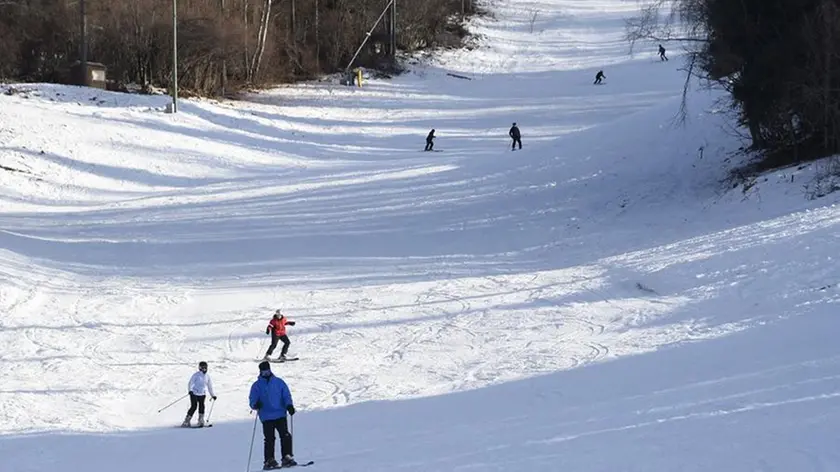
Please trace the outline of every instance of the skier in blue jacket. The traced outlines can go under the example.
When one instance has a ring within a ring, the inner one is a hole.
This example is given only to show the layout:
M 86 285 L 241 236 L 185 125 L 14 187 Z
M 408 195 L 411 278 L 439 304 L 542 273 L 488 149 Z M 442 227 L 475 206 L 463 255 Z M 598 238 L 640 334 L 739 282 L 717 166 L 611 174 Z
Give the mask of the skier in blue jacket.
M 264 361 L 259 364 L 260 374 L 258 379 L 253 383 L 250 391 L 249 400 L 250 407 L 257 412 L 263 426 L 264 442 L 264 470 L 297 465 L 292 452 L 292 437 L 288 430 L 286 414 L 294 415 L 295 411 L 290 391 L 285 381 L 272 373 L 269 362 Z M 275 430 L 279 433 L 281 442 L 281 464 L 278 464 L 275 458 Z

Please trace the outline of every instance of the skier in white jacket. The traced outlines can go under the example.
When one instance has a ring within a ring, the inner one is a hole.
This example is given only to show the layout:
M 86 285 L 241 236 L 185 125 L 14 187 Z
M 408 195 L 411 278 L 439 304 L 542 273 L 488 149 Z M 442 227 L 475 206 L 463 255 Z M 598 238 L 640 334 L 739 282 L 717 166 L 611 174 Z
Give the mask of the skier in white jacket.
M 190 401 L 190 407 L 182 424 L 182 427 L 190 427 L 190 421 L 197 407 L 199 414 L 198 423 L 198 427 L 204 427 L 205 398 L 208 392 L 215 402 L 216 397 L 210 376 L 207 374 L 208 364 L 204 361 L 199 362 L 199 370 L 192 375 L 189 381 L 188 386 Z

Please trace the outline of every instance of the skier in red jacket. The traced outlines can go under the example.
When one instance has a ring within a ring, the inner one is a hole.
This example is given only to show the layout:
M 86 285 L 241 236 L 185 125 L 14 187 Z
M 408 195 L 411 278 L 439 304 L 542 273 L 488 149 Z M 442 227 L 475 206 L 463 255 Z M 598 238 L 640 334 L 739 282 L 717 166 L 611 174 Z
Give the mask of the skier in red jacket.
M 266 328 L 266 335 L 271 334 L 272 338 L 272 342 L 265 355 L 264 359 L 269 361 L 269 357 L 273 352 L 277 345 L 278 341 L 282 341 L 283 345 L 280 356 L 277 360 L 281 361 L 285 361 L 288 350 L 290 345 L 290 341 L 286 333 L 286 325 L 294 326 L 295 322 L 285 317 L 278 308 Z

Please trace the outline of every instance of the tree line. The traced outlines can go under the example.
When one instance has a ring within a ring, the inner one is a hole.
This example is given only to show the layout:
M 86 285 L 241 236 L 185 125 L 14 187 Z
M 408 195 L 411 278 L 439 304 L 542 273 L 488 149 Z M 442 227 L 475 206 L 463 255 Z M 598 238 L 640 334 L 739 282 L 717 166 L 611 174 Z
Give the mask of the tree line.
M 386 7 L 389 0 L 177 0 L 177 30 L 179 87 L 207 97 L 239 88 L 311 78 L 317 74 L 343 70 Z M 168 87 L 172 79 L 173 20 L 173 0 L 85 0 L 87 61 L 104 63 L 109 78 L 117 84 Z M 82 18 L 79 0 L 0 0 L 0 78 L 23 81 L 68 82 L 70 65 L 81 58 Z M 397 49 L 411 51 L 432 47 L 460 45 L 466 35 L 461 20 L 472 12 L 473 2 L 461 0 L 397 1 Z M 390 15 L 386 13 L 353 66 L 389 67 L 390 49 Z
M 724 88 L 728 93 L 743 129 L 748 130 L 751 147 L 762 154 L 761 168 L 769 168 L 840 153 L 840 18 L 840 0 L 658 0 L 649 4 L 627 22 L 628 40 L 679 41 L 686 47 L 689 73 Z

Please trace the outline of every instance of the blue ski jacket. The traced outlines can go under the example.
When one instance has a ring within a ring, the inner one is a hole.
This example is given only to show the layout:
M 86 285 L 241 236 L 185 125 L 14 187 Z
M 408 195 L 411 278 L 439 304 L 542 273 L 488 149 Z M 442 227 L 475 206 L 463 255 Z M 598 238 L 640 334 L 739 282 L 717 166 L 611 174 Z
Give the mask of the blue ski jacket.
M 249 397 L 249 404 L 252 409 L 257 409 L 257 403 L 259 402 L 258 416 L 262 422 L 286 417 L 288 407 L 293 405 L 292 397 L 289 389 L 284 380 L 271 374 L 269 377 L 260 377 L 252 385 Z

